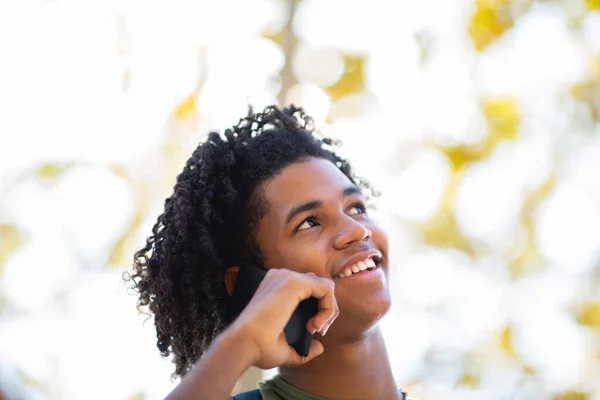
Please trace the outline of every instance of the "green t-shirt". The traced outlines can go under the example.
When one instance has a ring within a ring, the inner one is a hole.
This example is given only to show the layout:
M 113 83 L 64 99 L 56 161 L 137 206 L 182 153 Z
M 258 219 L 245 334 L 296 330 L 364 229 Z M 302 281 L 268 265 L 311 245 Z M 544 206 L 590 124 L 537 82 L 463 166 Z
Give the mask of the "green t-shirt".
M 296 388 L 285 381 L 280 375 L 277 375 L 269 380 L 263 382 L 259 382 L 258 386 L 263 400 L 326 400 L 324 399 L 313 395 Z
M 326 399 L 312 395 L 293 386 L 286 382 L 280 375 L 277 375 L 271 379 L 266 381 L 262 381 L 258 383 L 258 390 L 263 400 L 326 400 Z M 405 396 L 406 400 L 410 400 L 410 399 Z M 233 400 L 237 399 L 234 395 Z

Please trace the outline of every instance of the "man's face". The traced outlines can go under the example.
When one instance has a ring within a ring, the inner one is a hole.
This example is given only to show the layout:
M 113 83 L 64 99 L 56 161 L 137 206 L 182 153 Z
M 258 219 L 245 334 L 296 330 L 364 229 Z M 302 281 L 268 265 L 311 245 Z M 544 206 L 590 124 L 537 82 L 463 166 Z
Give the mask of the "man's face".
M 388 245 L 386 235 L 366 213 L 364 198 L 356 186 L 331 162 L 323 159 L 314 158 L 307 161 L 293 164 L 285 168 L 274 178 L 265 183 L 262 188 L 269 208 L 258 226 L 257 239 L 264 258 L 265 268 L 285 268 L 304 273 L 311 272 L 319 276 L 333 279 L 335 283 L 335 293 L 341 313 L 327 333 L 327 340 L 354 338 L 370 328 L 386 313 L 390 306 L 390 297 L 388 283 Z

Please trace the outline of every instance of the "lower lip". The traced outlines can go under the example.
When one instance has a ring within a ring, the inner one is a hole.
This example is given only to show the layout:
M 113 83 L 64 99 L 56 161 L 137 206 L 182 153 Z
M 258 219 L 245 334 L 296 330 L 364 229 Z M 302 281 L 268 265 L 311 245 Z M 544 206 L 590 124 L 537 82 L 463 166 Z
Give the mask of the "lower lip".
M 366 280 L 381 279 L 383 276 L 383 271 L 381 267 L 377 266 L 377 267 L 371 270 L 365 270 L 358 273 L 354 273 L 348 277 L 342 278 L 337 279 L 337 281 L 356 280 Z

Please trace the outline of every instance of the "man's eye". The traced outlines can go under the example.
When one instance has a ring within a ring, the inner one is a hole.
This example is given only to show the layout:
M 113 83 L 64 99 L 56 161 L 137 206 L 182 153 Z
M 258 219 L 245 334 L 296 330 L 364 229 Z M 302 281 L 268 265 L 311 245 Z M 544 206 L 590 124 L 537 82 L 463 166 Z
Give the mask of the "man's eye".
M 315 218 L 314 217 L 310 217 L 305 220 L 297 227 L 296 231 L 299 231 L 311 228 L 317 225 L 318 225 Z
M 365 214 L 366 214 L 366 208 L 364 205 L 360 204 L 355 204 L 351 206 L 350 211 L 350 215 Z M 355 212 L 352 211 L 355 210 Z

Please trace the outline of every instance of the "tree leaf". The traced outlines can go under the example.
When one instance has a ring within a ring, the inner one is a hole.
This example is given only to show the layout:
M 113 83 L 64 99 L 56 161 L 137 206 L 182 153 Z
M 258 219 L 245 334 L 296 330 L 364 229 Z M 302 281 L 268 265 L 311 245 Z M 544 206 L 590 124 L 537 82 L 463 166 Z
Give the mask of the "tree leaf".
M 587 0 L 586 4 L 589 11 L 600 11 L 600 0 Z
M 46 163 L 39 166 L 35 171 L 35 176 L 40 179 L 45 180 L 54 180 L 58 178 L 65 172 L 75 164 L 71 162 L 69 163 Z
M 493 151 L 498 143 L 504 140 L 514 140 L 517 136 L 519 129 L 521 117 L 521 112 L 516 100 L 512 97 L 505 96 L 482 99 L 480 105 L 487 122 L 488 127 L 487 134 L 481 142 L 474 144 L 449 147 L 435 146 L 448 157 L 455 172 L 458 172 L 468 164 L 486 159 Z
M 452 248 L 460 250 L 470 255 L 474 255 L 475 252 L 469 240 L 464 237 L 456 222 L 453 208 L 457 182 L 456 175 L 453 175 L 450 182 L 441 198 L 440 207 L 433 217 L 424 223 L 420 225 L 417 229 L 425 243 L 442 248 Z
M 508 325 L 501 330 L 498 338 L 500 347 L 504 352 L 505 354 L 512 358 L 517 358 L 517 355 L 514 349 L 513 340 L 513 330 L 512 326 Z
M 481 107 L 488 124 L 488 128 L 489 140 L 496 142 L 504 139 L 513 140 L 517 135 L 520 123 L 520 110 L 514 97 L 504 97 L 488 98 L 483 100 Z
M 10 224 L 0 224 L 0 276 L 2 272 L 2 267 L 9 254 L 18 247 L 22 241 L 21 235 L 15 226 Z
M 480 376 L 476 375 L 475 373 L 466 371 L 459 378 L 457 382 L 457 385 L 471 388 L 474 388 L 480 385 Z
M 590 399 L 590 395 L 588 393 L 576 391 L 565 391 L 567 392 L 560 393 L 552 397 L 552 400 L 588 400 Z
M 589 69 L 588 78 L 571 86 L 570 93 L 575 99 L 584 104 L 587 109 L 589 110 L 592 117 L 595 122 L 600 122 L 600 96 L 600 55 L 598 55 L 591 64 Z
M 477 0 L 475 10 L 468 24 L 468 32 L 476 51 L 481 52 L 514 25 L 514 20 L 512 16 L 510 8 L 511 0 Z
M 575 306 L 573 312 L 576 320 L 580 325 L 584 326 L 600 331 L 600 302 L 586 302 Z
M 354 55 L 344 54 L 344 71 L 338 82 L 324 90 L 334 101 L 345 96 L 362 90 L 365 86 L 364 75 L 364 66 L 366 59 L 366 57 L 362 55 Z
M 194 92 L 184 99 L 175 109 L 174 115 L 177 120 L 185 120 L 191 117 L 196 117 L 198 113 L 196 106 L 196 98 L 197 92 Z

